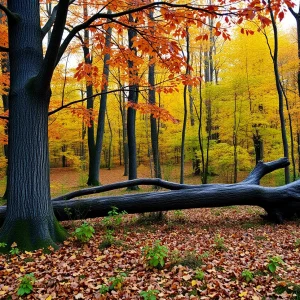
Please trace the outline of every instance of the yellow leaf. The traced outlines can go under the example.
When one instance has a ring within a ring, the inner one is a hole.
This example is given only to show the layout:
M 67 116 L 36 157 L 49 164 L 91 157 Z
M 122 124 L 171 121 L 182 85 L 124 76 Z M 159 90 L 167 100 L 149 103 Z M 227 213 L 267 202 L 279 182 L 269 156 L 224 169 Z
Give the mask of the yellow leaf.
M 23 266 L 20 267 L 20 272 L 25 272 L 25 270 Z
M 17 247 L 17 245 L 14 241 L 11 246 L 11 248 Z
M 52 300 L 52 296 L 50 295 L 44 300 Z
M 28 256 L 32 256 L 32 252 L 26 251 L 25 250 L 25 254 L 30 255 Z
M 239 295 L 240 298 L 241 296 L 241 298 L 247 295 L 247 291 L 243 291 L 245 292 L 241 292 Z
M 260 300 L 261 298 L 257 296 L 253 296 L 252 299 L 253 300 Z
M 5 295 L 6 293 L 6 291 L 0 291 L 0 295 Z
M 96 261 L 99 261 L 106 257 L 105 255 L 100 255 L 102 256 L 97 256 L 96 259 Z
M 196 280 L 192 280 L 191 285 L 193 286 L 197 285 L 197 281 Z
M 43 260 L 47 258 L 43 255 L 40 256 L 40 258 Z
M 120 290 L 122 286 L 122 285 L 119 281 L 118 284 L 114 287 L 118 290 Z

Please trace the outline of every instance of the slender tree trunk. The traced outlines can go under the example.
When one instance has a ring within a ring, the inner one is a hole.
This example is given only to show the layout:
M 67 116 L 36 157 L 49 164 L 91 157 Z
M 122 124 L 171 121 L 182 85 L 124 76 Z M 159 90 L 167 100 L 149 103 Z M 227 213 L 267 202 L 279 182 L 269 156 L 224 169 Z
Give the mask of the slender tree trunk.
M 94 103 L 93 90 L 93 86 L 92 82 L 86 81 L 86 89 L 87 105 L 87 109 L 89 112 L 90 117 L 87 131 L 88 147 L 89 158 L 88 167 L 89 168 L 87 185 L 91 186 L 95 186 L 99 185 L 99 170 L 95 170 L 95 160 L 96 156 L 95 143 L 95 130 L 93 116 Z M 84 29 L 84 37 L 83 52 L 85 64 L 92 64 L 91 53 L 89 48 L 90 38 L 89 29 Z M 84 19 L 87 19 L 88 13 L 87 4 L 84 4 L 83 9 Z
M 190 85 L 188 86 L 189 98 L 189 104 L 190 118 L 190 122 L 191 126 L 194 126 L 195 124 L 194 107 L 194 98 L 192 92 L 192 86 Z
M 152 155 L 153 159 L 154 171 L 154 176 L 157 178 L 161 178 L 161 169 L 159 156 L 158 137 L 157 119 L 152 116 L 154 115 L 150 115 L 151 140 Z M 156 105 L 155 87 L 155 65 L 154 63 L 150 65 L 149 64 L 148 80 L 150 88 L 149 89 L 149 96 L 148 94 L 149 103 L 153 105 Z M 153 10 L 149 11 L 149 16 L 151 20 L 154 20 L 153 14 Z M 152 57 L 150 55 L 149 59 L 151 62 Z
M 39 14 L 39 1 L 29 1 L 25 6 L 23 1 L 10 0 L 7 7 L 21 17 L 18 22 L 9 21 L 9 42 L 10 50 L 9 54 L 11 75 L 9 101 L 10 120 L 9 133 L 9 160 L 8 183 L 9 189 L 6 218 L 0 232 L 0 240 L 10 246 L 13 242 L 17 243 L 18 248 L 27 250 L 41 248 L 51 245 L 55 246 L 55 242 L 62 241 L 65 236 L 65 232 L 56 220 L 54 216 L 50 194 L 48 136 L 48 109 L 51 92 L 49 83 L 47 90 L 41 90 L 37 75 L 41 69 L 43 58 L 42 41 Z
M 180 170 L 180 183 L 183 184 L 184 182 L 184 170 L 185 150 L 185 138 L 186 134 L 187 118 L 187 102 L 188 86 L 184 85 L 183 97 L 184 103 L 184 114 L 182 132 L 181 145 Z M 186 70 L 186 76 L 190 74 L 189 62 L 190 64 L 190 51 L 189 47 L 190 47 L 189 35 L 188 26 L 186 29 L 186 61 L 187 65 Z
M 105 115 L 106 109 L 108 84 L 109 74 L 109 67 L 108 62 L 110 58 L 110 54 L 107 52 L 110 48 L 111 40 L 112 27 L 109 27 L 106 32 L 105 43 L 106 53 L 104 54 L 103 65 L 103 80 L 100 99 L 100 106 L 98 116 L 98 123 L 96 140 L 95 149 L 95 157 L 93 165 L 94 183 L 98 185 L 100 184 L 100 176 L 101 156 L 103 144 L 103 140 L 105 124 Z
M 272 54 L 271 50 L 269 45 L 270 52 L 273 62 L 274 71 L 276 84 L 277 94 L 278 92 L 279 110 L 280 121 L 281 127 L 281 131 L 283 147 L 284 156 L 289 159 L 289 154 L 287 137 L 286 130 L 284 114 L 284 110 L 283 93 L 281 87 L 280 77 L 278 67 L 278 34 L 276 22 L 271 5 L 270 0 L 268 0 L 269 5 L 270 13 L 274 35 L 274 53 Z M 289 167 L 288 165 L 285 169 L 285 182 L 286 184 L 290 182 Z
M 136 124 L 136 110 L 130 107 L 129 107 L 127 111 L 127 125 L 128 147 L 129 169 L 128 179 L 137 179 L 137 157 L 135 128 Z M 137 78 L 137 71 L 133 61 L 129 59 L 128 61 L 129 75 L 129 91 L 128 100 L 134 103 L 138 103 L 138 86 L 136 82 Z M 137 34 L 135 30 L 129 27 L 128 32 L 128 38 L 129 48 L 136 53 L 136 49 L 133 46 L 133 39 Z M 134 23 L 134 18 L 130 13 L 129 17 L 129 21 Z M 138 187 L 132 187 L 129 189 L 138 189 Z
M 110 120 L 108 115 L 107 108 L 106 111 L 106 115 L 108 123 L 109 130 L 110 134 L 109 140 L 108 157 L 108 162 L 107 167 L 109 171 L 111 168 L 111 164 L 112 164 L 111 160 L 112 154 L 112 148 L 113 134 Z
M 236 183 L 237 181 L 237 171 L 238 163 L 237 146 L 237 133 L 238 129 L 237 122 L 237 96 L 235 93 L 234 102 L 234 120 L 233 137 L 234 157 L 234 175 L 233 182 Z
M 296 20 L 297 32 L 297 37 L 298 55 L 298 60 L 299 58 L 298 67 L 297 81 L 298 83 L 298 94 L 300 97 L 300 6 L 299 5 L 298 12 L 297 14 L 293 9 L 289 7 L 289 9 L 291 13 L 295 19 Z

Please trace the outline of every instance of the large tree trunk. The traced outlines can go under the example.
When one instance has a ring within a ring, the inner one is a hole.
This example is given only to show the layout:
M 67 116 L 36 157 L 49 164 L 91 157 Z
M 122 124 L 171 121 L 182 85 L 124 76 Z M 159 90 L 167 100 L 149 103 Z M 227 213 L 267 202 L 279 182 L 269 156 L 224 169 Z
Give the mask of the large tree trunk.
M 48 139 L 48 108 L 51 91 L 49 85 L 47 90 L 38 91 L 38 85 L 35 77 L 40 71 L 43 59 L 42 53 L 42 41 L 39 16 L 39 1 L 31 1 L 24 5 L 22 1 L 8 1 L 9 9 L 19 15 L 20 19 L 16 22 L 9 21 L 9 45 L 10 49 L 9 56 L 10 60 L 11 82 L 9 98 L 10 123 L 9 130 L 9 159 L 8 184 L 9 188 L 6 217 L 0 232 L 0 240 L 10 246 L 13 242 L 17 242 L 18 248 L 28 250 L 46 247 L 62 240 L 65 236 L 65 232 L 57 222 L 54 215 L 50 197 Z

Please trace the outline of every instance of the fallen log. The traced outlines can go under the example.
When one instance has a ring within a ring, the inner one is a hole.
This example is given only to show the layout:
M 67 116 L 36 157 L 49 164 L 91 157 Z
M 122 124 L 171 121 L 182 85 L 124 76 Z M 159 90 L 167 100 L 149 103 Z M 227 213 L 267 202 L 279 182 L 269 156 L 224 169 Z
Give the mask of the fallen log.
M 113 206 L 117 206 L 120 211 L 124 210 L 128 213 L 137 213 L 208 207 L 219 207 L 237 205 L 249 205 L 260 206 L 266 210 L 268 219 L 277 223 L 281 223 L 286 219 L 296 216 L 300 217 L 300 180 L 280 187 L 262 187 L 258 185 L 260 180 L 264 175 L 289 164 L 287 158 L 283 158 L 276 161 L 267 163 L 259 162 L 246 179 L 239 183 L 234 184 L 183 185 L 156 179 L 140 179 L 116 183 L 104 186 L 90 188 L 72 192 L 57 198 L 53 199 L 53 206 L 55 214 L 58 220 L 80 219 L 91 218 L 106 216 Z M 70 200 L 76 197 L 92 194 L 115 189 L 137 185 L 155 185 L 172 190 L 165 192 L 154 192 L 101 197 Z M 0 222 L 4 220 L 6 207 L 0 207 Z

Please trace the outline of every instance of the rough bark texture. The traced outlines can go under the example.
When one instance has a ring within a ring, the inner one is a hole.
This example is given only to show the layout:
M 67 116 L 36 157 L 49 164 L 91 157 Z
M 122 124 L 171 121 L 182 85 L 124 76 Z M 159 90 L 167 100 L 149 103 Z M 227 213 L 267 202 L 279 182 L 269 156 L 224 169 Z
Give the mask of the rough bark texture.
M 216 207 L 236 205 L 256 205 L 265 209 L 268 214 L 267 216 L 272 222 L 281 223 L 287 218 L 294 216 L 300 216 L 300 186 L 299 181 L 283 186 L 274 188 L 258 186 L 260 179 L 265 175 L 277 169 L 286 167 L 289 163 L 287 159 L 283 158 L 276 161 L 268 163 L 259 162 L 254 169 L 244 181 L 236 184 L 221 184 L 187 185 L 174 183 L 158 179 L 139 179 L 86 189 L 69 193 L 57 198 L 53 199 L 53 206 L 57 220 L 80 219 L 91 218 L 105 216 L 110 211 L 112 206 L 116 206 L 121 210 L 125 210 L 130 213 L 154 212 L 154 211 L 183 209 L 207 207 Z M 158 192 L 134 194 L 118 196 L 91 198 L 78 200 L 67 200 L 76 197 L 112 190 L 119 188 L 141 185 L 155 185 L 172 190 L 167 192 Z M 0 207 L 0 222 L 4 219 L 6 207 Z
M 39 85 L 37 76 L 42 68 L 43 59 L 42 54 L 42 41 L 39 14 L 39 1 L 32 1 L 23 6 L 23 1 L 9 1 L 8 9 L 20 15 L 20 20 L 16 22 L 9 21 L 9 40 L 10 50 L 9 54 L 11 75 L 10 80 L 9 107 L 10 113 L 9 142 L 8 157 L 9 155 L 8 184 L 9 188 L 6 217 L 0 232 L 0 240 L 9 246 L 16 241 L 19 248 L 28 250 L 53 245 L 64 238 L 65 233 L 55 219 L 50 198 L 48 142 L 48 108 L 51 91 L 49 86 L 43 91 L 38 89 Z

